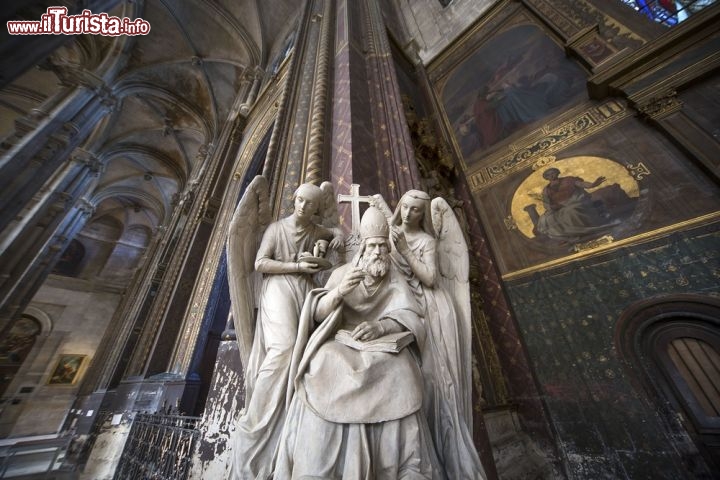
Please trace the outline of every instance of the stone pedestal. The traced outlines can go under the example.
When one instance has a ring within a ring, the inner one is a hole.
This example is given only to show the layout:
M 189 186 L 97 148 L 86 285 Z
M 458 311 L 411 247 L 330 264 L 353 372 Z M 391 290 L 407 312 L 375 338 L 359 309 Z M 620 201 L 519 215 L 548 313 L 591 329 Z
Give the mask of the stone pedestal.
M 564 477 L 557 470 L 548 454 L 526 434 L 522 431 L 515 407 L 510 406 L 493 408 L 485 411 L 483 416 L 488 436 L 491 444 L 498 477 L 504 480 L 537 479 L 555 479 Z
M 189 478 L 195 480 L 229 478 L 231 462 L 229 443 L 235 428 L 235 423 L 240 411 L 244 405 L 244 377 L 237 343 L 234 339 L 234 333 L 229 335 L 224 334 L 218 350 L 215 370 L 203 417 L 200 428 L 200 436 L 193 457 L 192 468 Z

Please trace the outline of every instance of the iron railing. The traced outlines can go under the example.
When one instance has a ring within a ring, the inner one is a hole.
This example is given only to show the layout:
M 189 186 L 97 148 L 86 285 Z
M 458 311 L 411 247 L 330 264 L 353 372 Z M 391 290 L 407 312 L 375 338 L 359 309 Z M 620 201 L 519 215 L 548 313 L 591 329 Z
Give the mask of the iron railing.
M 192 461 L 192 453 L 199 434 L 197 427 L 201 418 L 175 415 L 145 414 L 138 413 L 135 418 L 130 433 L 114 476 L 114 480 L 185 480 L 190 470 Z

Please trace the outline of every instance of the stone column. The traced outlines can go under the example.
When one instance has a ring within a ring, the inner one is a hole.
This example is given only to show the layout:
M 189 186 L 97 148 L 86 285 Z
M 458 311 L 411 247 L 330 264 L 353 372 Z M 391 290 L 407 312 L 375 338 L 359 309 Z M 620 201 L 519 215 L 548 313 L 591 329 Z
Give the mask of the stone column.
M 284 217 L 292 211 L 292 193 L 298 185 L 305 180 L 306 162 L 311 137 L 316 138 L 321 133 L 316 130 L 312 132 L 313 125 L 317 128 L 323 121 L 325 114 L 319 110 L 322 95 L 315 86 L 327 82 L 328 70 L 321 67 L 327 64 L 327 60 L 320 50 L 322 33 L 330 34 L 333 17 L 325 13 L 333 8 L 334 0 L 309 0 L 304 10 L 290 64 L 286 84 L 270 144 L 263 174 L 267 174 L 270 185 L 275 218 Z M 322 178 L 321 174 L 314 174 L 314 178 Z
M 391 206 L 395 205 L 403 191 L 419 187 L 419 175 L 414 158 L 409 131 L 404 116 L 399 88 L 385 27 L 377 0 L 363 0 L 357 1 L 339 0 L 336 10 L 336 37 L 334 47 L 334 90 L 333 94 L 331 179 L 337 193 L 347 193 L 352 183 L 360 184 L 362 194 L 381 193 Z M 350 227 L 350 213 L 347 207 L 341 207 L 340 212 L 344 225 Z
M 258 68 L 248 74 L 249 78 L 253 81 L 247 93 L 246 101 L 242 103 L 240 107 L 240 113 L 246 117 L 249 113 L 250 109 L 254 106 L 260 86 L 261 81 L 264 73 L 261 69 Z
M 139 333 L 127 347 L 132 354 L 123 375 L 125 387 L 142 382 L 141 390 L 156 392 L 152 405 L 135 405 L 132 409 L 152 411 L 163 404 L 176 405 L 181 412 L 193 413 L 200 381 L 196 369 L 205 345 L 202 311 L 198 311 L 197 303 L 207 301 L 193 294 L 209 280 L 202 269 L 208 245 L 211 240 L 220 200 L 231 177 L 228 165 L 232 165 L 236 154 L 240 136 L 232 132 L 244 128 L 244 117 L 238 117 L 235 123 L 228 125 L 219 142 L 223 146 L 215 152 L 207 149 L 204 170 L 186 192 L 179 208 L 182 212 L 173 230 L 160 264 L 165 264 L 162 281 L 158 283 L 157 293 L 139 310 L 133 323 L 142 327 Z
M 200 370 L 204 349 L 213 318 L 208 318 L 207 311 L 213 286 L 221 261 L 227 235 L 224 219 L 219 217 L 224 214 L 220 210 L 221 198 L 227 198 L 226 192 L 235 187 L 238 179 L 230 174 L 236 161 L 245 123 L 238 120 L 224 142 L 224 148 L 219 157 L 222 164 L 218 180 L 213 187 L 212 203 L 208 205 L 208 209 L 212 208 L 212 213 L 207 209 L 204 218 L 209 229 L 220 224 L 222 228 L 213 228 L 212 232 L 208 231 L 207 241 L 198 245 L 202 250 L 201 258 L 202 264 L 198 271 L 194 288 L 187 302 L 181 319 L 178 339 L 167 366 L 169 372 L 186 376 L 194 374 Z M 223 212 L 227 214 L 227 209 Z
M 16 131 L 14 136 L 6 140 L 1 146 L 4 150 L 0 159 L 0 230 L 5 237 L 5 230 L 38 191 L 68 158 L 71 152 L 83 143 L 102 117 L 110 112 L 116 101 L 106 86 L 100 85 L 94 89 L 81 85 L 66 95 L 62 92 L 45 103 L 40 109 L 16 121 Z M 54 104 L 54 108 L 46 115 L 43 110 Z
M 2 240 L 3 252 L 0 256 L 0 320 L 0 328 L 5 328 L 11 320 L 20 314 L 42 283 L 69 242 L 85 223 L 92 208 L 87 202 L 80 202 L 81 197 L 87 193 L 102 169 L 97 159 L 87 156 L 84 152 L 78 151 L 46 183 L 33 200 L 25 208 L 22 215 L 4 230 Z M 92 126 L 103 113 L 101 109 L 93 112 L 88 120 Z M 83 134 L 89 133 L 90 127 L 80 129 Z

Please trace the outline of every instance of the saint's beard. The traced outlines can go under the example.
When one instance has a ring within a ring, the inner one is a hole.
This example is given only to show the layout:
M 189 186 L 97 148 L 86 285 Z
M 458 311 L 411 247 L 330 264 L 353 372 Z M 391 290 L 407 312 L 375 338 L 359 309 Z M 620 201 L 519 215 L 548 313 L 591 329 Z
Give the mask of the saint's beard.
M 382 278 L 388 273 L 390 266 L 390 259 L 388 255 L 385 254 L 380 256 L 364 257 L 362 258 L 361 265 L 362 270 L 374 278 Z

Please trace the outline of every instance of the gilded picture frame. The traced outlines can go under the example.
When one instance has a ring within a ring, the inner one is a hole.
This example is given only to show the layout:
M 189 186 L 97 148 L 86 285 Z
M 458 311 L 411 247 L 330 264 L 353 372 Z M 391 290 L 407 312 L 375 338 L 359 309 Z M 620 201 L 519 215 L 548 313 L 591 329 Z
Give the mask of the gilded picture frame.
M 78 382 L 84 371 L 88 356 L 83 354 L 61 354 L 58 358 L 47 381 L 47 385 L 57 385 L 61 386 L 74 385 Z

